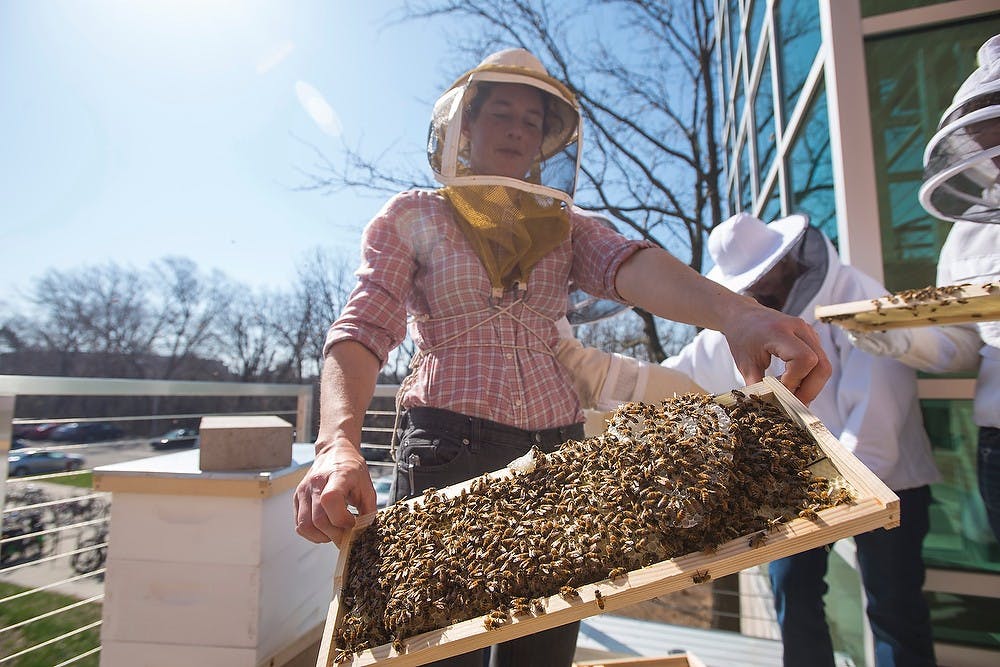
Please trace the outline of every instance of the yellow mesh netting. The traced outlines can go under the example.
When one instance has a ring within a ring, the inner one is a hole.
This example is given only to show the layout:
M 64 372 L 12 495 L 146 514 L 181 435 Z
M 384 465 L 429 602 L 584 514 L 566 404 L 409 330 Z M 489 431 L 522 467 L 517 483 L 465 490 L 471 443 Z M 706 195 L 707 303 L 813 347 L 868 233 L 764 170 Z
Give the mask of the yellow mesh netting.
M 451 202 L 461 229 L 473 247 L 487 272 L 494 290 L 508 288 L 515 282 L 526 283 L 532 268 L 543 257 L 569 237 L 570 227 L 567 207 L 559 200 L 525 192 L 509 186 L 493 185 L 451 186 L 440 190 Z

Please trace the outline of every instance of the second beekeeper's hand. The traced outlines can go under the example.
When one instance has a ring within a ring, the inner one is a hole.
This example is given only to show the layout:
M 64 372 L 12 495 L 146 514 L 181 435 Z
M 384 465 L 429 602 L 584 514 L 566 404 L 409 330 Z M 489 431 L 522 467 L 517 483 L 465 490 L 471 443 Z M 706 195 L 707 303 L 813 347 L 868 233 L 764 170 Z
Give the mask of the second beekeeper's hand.
M 875 356 L 883 356 L 898 358 L 908 351 L 912 343 L 912 335 L 907 329 L 895 329 L 891 330 L 866 332 L 849 330 L 846 332 L 851 344 L 860 350 Z
M 310 469 L 297 487 L 294 498 L 294 505 L 296 532 L 303 537 L 315 543 L 333 542 L 339 547 L 348 531 L 355 526 L 355 515 L 348 509 L 348 505 L 354 506 L 361 516 L 376 511 L 376 496 L 367 467 L 367 463 L 357 449 L 349 444 L 330 445 L 318 453 Z

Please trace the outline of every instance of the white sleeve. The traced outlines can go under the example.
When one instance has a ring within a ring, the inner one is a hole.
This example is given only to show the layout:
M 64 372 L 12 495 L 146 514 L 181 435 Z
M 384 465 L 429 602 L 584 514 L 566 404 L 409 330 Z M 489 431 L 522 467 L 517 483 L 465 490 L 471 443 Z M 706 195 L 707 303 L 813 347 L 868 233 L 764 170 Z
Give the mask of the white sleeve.
M 559 361 L 570 373 L 582 407 L 604 411 L 614 410 L 623 403 L 633 401 L 656 402 L 673 395 L 694 392 L 704 393 L 700 387 L 683 373 L 620 354 L 610 353 L 584 346 L 576 338 L 561 338 L 557 345 L 556 354 Z
M 980 364 L 980 352 L 983 342 L 975 325 L 958 325 L 923 327 L 915 327 L 908 330 L 912 338 L 909 348 L 898 357 L 899 361 L 913 368 L 932 373 L 975 371 Z

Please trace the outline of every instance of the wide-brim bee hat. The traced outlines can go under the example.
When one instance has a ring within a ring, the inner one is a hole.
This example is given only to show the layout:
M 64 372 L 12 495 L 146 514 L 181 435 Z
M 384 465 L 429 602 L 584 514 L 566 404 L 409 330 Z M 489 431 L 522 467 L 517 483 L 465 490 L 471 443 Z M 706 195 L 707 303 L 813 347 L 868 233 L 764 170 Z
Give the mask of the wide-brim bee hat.
M 745 212 L 741 212 L 721 223 L 712 230 L 708 239 L 708 249 L 715 265 L 705 276 L 735 292 L 743 292 L 752 286 L 766 274 L 800 242 L 808 226 L 808 218 L 800 214 L 795 214 L 767 223 Z
M 978 51 L 978 67 L 958 89 L 949 108 L 943 113 L 938 130 L 928 143 L 924 156 L 924 182 L 919 193 L 920 202 L 929 213 L 944 220 L 1000 223 L 1000 94 L 1000 34 L 988 40 Z
M 538 58 L 525 49 L 507 49 L 489 55 L 475 67 L 459 77 L 435 103 L 430 124 L 427 150 L 429 162 L 436 180 L 448 186 L 489 185 L 507 185 L 558 198 L 563 201 L 572 200 L 579 165 L 581 128 L 579 107 L 575 95 L 562 83 L 551 76 Z M 461 131 L 464 116 L 468 114 L 472 102 L 488 83 L 524 84 L 542 91 L 545 109 L 544 133 L 540 153 L 523 179 L 498 176 L 472 174 L 470 170 L 468 137 Z

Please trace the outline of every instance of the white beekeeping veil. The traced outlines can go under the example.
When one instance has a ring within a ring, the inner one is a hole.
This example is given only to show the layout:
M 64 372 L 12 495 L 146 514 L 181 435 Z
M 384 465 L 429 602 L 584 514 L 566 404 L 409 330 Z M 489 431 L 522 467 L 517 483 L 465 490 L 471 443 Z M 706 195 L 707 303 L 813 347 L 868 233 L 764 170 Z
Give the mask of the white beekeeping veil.
M 485 185 L 501 185 L 515 187 L 570 203 L 574 194 L 580 154 L 580 118 L 576 98 L 565 85 L 550 76 L 540 61 L 525 49 L 508 49 L 490 55 L 474 68 L 460 77 L 435 103 L 429 131 L 428 158 L 436 179 L 446 186 Z M 462 131 L 463 117 L 468 114 L 476 95 L 489 88 L 489 83 L 510 83 L 527 85 L 542 90 L 545 108 L 544 134 L 540 153 L 523 179 L 471 174 L 468 138 Z
M 928 212 L 944 220 L 1000 223 L 1000 34 L 988 40 L 978 51 L 979 66 L 959 88 L 950 107 L 943 114 L 936 133 L 929 142 L 924 155 L 924 181 L 919 194 L 921 203 Z
M 428 159 L 436 179 L 446 186 L 441 191 L 452 204 L 460 227 L 479 257 L 489 277 L 494 295 L 502 294 L 508 288 L 522 289 L 526 286 L 533 266 L 550 251 L 569 238 L 570 228 L 568 209 L 574 196 L 580 156 L 580 115 L 575 97 L 564 84 L 549 76 L 541 62 L 525 49 L 509 49 L 491 55 L 456 81 L 435 104 L 429 130 Z M 494 94 L 504 95 L 502 87 L 511 84 L 529 87 L 540 92 L 542 118 L 540 144 L 536 155 L 526 155 L 523 176 L 474 173 L 470 140 L 476 122 L 487 122 L 477 114 Z

